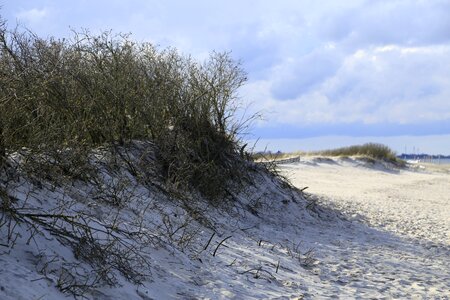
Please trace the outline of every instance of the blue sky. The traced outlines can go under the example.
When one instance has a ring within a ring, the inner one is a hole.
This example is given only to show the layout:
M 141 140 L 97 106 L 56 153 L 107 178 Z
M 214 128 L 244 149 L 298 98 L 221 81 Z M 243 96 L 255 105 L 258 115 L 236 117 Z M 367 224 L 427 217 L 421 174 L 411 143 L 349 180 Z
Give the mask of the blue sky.
M 171 46 L 202 60 L 213 50 L 232 51 L 233 57 L 241 60 L 249 78 L 248 83 L 240 92 L 243 102 L 250 105 L 249 112 L 261 111 L 264 117 L 253 125 L 250 138 L 275 139 L 306 139 L 324 136 L 371 137 L 387 137 L 386 142 L 397 136 L 413 136 L 418 144 L 423 136 L 433 136 L 435 140 L 430 152 L 450 153 L 447 141 L 450 137 L 450 0 L 398 1 L 394 0 L 340 1 L 287 0 L 271 1 L 205 1 L 201 0 L 181 1 L 166 1 L 136 0 L 123 1 L 7 0 L 0 0 L 1 14 L 12 27 L 17 21 L 42 36 L 70 36 L 70 29 L 88 28 L 93 32 L 111 29 L 117 32 L 130 32 L 136 40 L 152 42 L 163 47 Z

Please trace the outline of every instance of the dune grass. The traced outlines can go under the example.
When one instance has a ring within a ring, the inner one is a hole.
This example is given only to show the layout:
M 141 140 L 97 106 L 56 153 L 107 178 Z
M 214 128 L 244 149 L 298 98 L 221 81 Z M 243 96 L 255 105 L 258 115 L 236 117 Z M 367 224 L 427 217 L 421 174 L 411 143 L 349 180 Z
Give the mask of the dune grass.
M 397 157 L 395 152 L 387 146 L 382 144 L 374 143 L 367 143 L 362 145 L 356 145 L 327 150 L 316 152 L 313 154 L 328 156 L 361 156 L 384 161 L 397 163 L 401 161 Z

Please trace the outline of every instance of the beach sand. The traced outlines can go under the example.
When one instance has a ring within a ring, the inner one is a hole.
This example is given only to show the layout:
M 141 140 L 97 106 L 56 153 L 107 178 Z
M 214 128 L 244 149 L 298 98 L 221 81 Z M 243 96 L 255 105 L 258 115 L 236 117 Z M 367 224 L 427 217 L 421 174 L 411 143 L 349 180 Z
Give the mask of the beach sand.
M 323 260 L 338 276 L 344 276 L 343 285 L 358 287 L 358 280 L 365 282 L 365 287 L 372 285 L 380 294 L 359 294 L 359 296 L 406 297 L 449 299 L 450 295 L 450 165 L 420 165 L 411 166 L 407 169 L 397 169 L 386 164 L 368 162 L 363 160 L 348 158 L 344 159 L 332 158 L 307 157 L 301 159 L 300 163 L 280 165 L 283 172 L 298 189 L 308 187 L 305 191 L 322 206 L 334 208 L 356 224 L 365 224 L 367 228 L 351 237 L 352 233 L 342 229 L 336 230 L 336 242 L 342 246 Z
M 322 197 L 348 215 L 359 214 L 371 226 L 401 235 L 449 245 L 450 219 L 450 165 L 417 164 L 409 170 L 401 170 L 378 164 L 369 164 L 363 161 L 348 159 L 333 159 L 310 158 L 302 161 L 306 163 L 283 167 L 286 174 L 293 184 L 300 188 L 308 186 L 306 191 Z

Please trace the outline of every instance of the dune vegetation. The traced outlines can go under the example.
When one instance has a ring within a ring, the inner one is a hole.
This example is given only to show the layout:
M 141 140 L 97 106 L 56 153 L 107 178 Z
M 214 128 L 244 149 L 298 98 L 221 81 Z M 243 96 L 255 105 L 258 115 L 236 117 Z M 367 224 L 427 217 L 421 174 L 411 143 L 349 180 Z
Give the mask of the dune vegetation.
M 281 160 L 304 156 L 312 156 L 351 157 L 349 156 L 358 157 L 362 157 L 375 160 L 380 160 L 393 163 L 399 165 L 404 165 L 404 161 L 397 157 L 396 153 L 392 149 L 385 145 L 376 143 L 368 143 L 361 145 L 355 145 L 351 146 L 319 151 L 304 151 L 272 153 L 256 153 L 252 155 L 255 160 Z
M 203 238 L 201 227 L 212 228 L 208 219 L 197 206 L 222 207 L 234 200 L 242 188 L 254 184 L 250 175 L 258 166 L 252 163 L 238 135 L 251 118 L 234 117 L 240 106 L 237 90 L 246 82 L 246 75 L 238 62 L 233 60 L 229 53 L 212 52 L 207 60 L 200 62 L 173 49 L 160 49 L 148 43 L 136 42 L 128 35 L 105 32 L 95 35 L 86 30 L 75 32 L 69 39 L 41 38 L 29 30 L 11 29 L 0 19 L 0 244 L 7 251 L 14 248 L 17 253 L 31 252 L 28 242 L 21 239 L 26 235 L 34 241 L 37 262 L 54 254 L 53 264 L 45 263 L 38 273 L 54 278 L 56 287 L 63 292 L 82 297 L 90 289 L 105 285 L 116 286 L 121 277 L 137 285 L 147 278 L 149 259 L 145 249 L 163 244 L 185 251 L 188 247 L 198 248 Z M 47 234 L 57 239 L 50 243 L 42 237 Z M 64 256 L 66 247 L 71 249 L 72 256 Z M 266 168 L 262 166 L 258 169 L 265 173 Z
M 19 151 L 24 155 L 42 158 L 28 160 L 42 163 L 56 172 L 76 177 L 82 177 L 89 173 L 88 155 L 93 148 L 124 146 L 133 141 L 150 141 L 156 146 L 156 154 L 164 178 L 179 188 L 195 188 L 210 198 L 216 198 L 223 194 L 224 184 L 231 178 L 239 177 L 243 169 L 238 157 L 245 159 L 244 150 L 238 138 L 242 123 L 236 121 L 234 115 L 239 106 L 237 90 L 246 80 L 246 75 L 238 63 L 232 59 L 228 53 L 212 53 L 206 61 L 200 62 L 173 49 L 160 49 L 148 43 L 137 43 L 128 35 L 105 32 L 95 36 L 88 31 L 74 32 L 70 39 L 41 38 L 27 30 L 9 30 L 4 22 L 0 22 L 0 165 L 7 155 Z
M 346 147 L 344 147 L 316 152 L 315 154 L 327 156 L 361 156 L 374 159 L 381 160 L 388 162 L 397 163 L 402 163 L 402 161 L 398 158 L 393 150 L 387 146 L 382 144 L 372 143 L 367 143 L 362 145 L 357 145 Z

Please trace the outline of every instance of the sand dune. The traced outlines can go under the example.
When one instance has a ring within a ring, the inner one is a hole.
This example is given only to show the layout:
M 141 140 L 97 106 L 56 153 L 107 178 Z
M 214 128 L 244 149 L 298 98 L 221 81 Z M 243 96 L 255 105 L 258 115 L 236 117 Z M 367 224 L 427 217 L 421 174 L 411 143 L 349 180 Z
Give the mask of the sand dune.
M 152 208 L 142 212 L 141 226 L 158 242 L 146 244 L 142 254 L 147 260 L 150 266 L 142 265 L 141 271 L 149 273 L 148 278 L 137 286 L 118 275 L 118 286 L 99 285 L 86 293 L 87 299 L 336 299 L 450 299 L 450 243 L 448 238 L 450 215 L 450 174 L 443 168 L 438 172 L 426 168 L 396 169 L 392 165 L 356 159 L 309 158 L 280 165 L 282 172 L 287 175 L 298 188 L 308 187 L 305 194 L 297 193 L 266 173 L 255 173 L 255 184 L 238 193 L 231 209 L 226 210 L 211 206 L 206 202 L 194 203 L 198 212 L 205 212 L 195 219 L 176 199 L 169 199 L 158 190 L 147 190 L 137 181 L 130 191 L 128 207 L 120 210 L 114 218 L 120 217 L 122 226 L 134 226 L 136 214 L 141 215 L 142 203 L 148 203 Z M 75 265 L 82 270 L 90 270 L 90 265 L 72 255 L 72 251 L 44 228 L 29 241 L 28 227 L 24 224 L 16 226 L 18 236 L 13 250 L 3 245 L 0 249 L 0 299 L 64 299 L 67 295 L 58 290 L 58 282 L 75 278 L 66 276 L 67 267 Z M 77 202 L 76 209 L 90 211 L 94 208 L 101 221 L 95 224 L 105 224 L 112 210 L 108 205 L 89 206 L 85 196 L 90 190 L 88 185 L 70 185 L 68 192 L 61 189 L 34 188 L 23 180 L 10 188 L 16 199 L 48 211 L 56 204 L 81 198 L 84 202 Z M 8 226 L 0 227 L 0 241 L 5 242 Z M 140 247 L 140 240 L 129 242 Z

